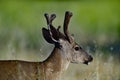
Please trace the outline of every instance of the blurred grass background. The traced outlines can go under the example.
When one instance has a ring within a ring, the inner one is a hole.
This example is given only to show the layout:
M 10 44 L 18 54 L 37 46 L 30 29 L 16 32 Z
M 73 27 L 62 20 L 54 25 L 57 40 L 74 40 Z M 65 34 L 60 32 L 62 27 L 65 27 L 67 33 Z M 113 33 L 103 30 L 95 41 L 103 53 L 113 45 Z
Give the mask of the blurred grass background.
M 71 1 L 63 0 L 61 1 L 57 0 L 57 1 L 52 0 L 52 1 L 46 0 L 48 1 L 35 1 L 29 0 L 31 1 L 25 0 L 27 1 L 12 0 L 14 1 L 0 1 L 0 58 L 1 60 L 12 59 L 29 60 L 36 61 L 41 61 L 47 58 L 51 52 L 53 47 L 54 46 L 49 44 L 43 39 L 41 31 L 42 27 L 47 27 L 46 25 L 46 21 L 44 17 L 44 13 L 50 13 L 48 14 L 54 13 L 58 16 L 57 17 L 54 22 L 54 24 L 56 27 L 60 25 L 62 26 L 64 17 L 65 11 L 69 11 L 73 12 L 73 16 L 70 23 L 69 27 L 70 33 L 74 33 L 76 41 L 83 47 L 95 57 L 94 62 L 90 65 L 89 66 L 83 65 L 75 65 L 71 64 L 68 71 L 65 74 L 65 78 L 64 76 L 63 80 L 120 80 L 120 68 L 119 70 L 120 64 L 120 1 L 115 0 L 115 1 L 110 0 L 102 1 L 94 1 L 96 0 L 90 1 Z

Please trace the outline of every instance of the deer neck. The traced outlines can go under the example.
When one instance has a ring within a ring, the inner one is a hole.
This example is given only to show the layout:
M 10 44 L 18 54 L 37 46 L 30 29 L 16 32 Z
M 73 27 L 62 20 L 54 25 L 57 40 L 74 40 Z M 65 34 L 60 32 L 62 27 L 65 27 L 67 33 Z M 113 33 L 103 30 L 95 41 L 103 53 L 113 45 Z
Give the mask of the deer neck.
M 52 52 L 50 56 L 48 58 L 45 63 L 50 64 L 55 67 L 59 69 L 58 72 L 60 70 L 61 72 L 61 68 L 63 70 L 66 70 L 70 62 L 70 61 L 66 59 L 64 55 L 64 51 L 63 51 L 59 48 L 57 48 L 55 47 Z
M 64 56 L 63 54 L 62 56 L 63 52 L 61 49 L 55 47 L 51 54 L 47 59 L 48 60 L 46 60 L 42 63 L 44 67 L 44 71 L 46 78 L 48 78 L 48 77 L 52 79 L 45 79 L 46 80 L 59 80 L 56 78 L 60 78 L 61 74 L 66 70 L 70 62 L 70 61 L 67 60 Z

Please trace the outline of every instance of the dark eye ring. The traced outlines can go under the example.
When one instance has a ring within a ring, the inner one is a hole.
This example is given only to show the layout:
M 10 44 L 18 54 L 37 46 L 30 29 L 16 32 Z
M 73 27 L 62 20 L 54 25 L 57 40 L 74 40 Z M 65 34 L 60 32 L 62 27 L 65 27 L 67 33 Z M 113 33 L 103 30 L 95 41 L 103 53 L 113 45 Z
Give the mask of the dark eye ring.
M 79 47 L 77 47 L 73 48 L 77 51 L 79 50 Z

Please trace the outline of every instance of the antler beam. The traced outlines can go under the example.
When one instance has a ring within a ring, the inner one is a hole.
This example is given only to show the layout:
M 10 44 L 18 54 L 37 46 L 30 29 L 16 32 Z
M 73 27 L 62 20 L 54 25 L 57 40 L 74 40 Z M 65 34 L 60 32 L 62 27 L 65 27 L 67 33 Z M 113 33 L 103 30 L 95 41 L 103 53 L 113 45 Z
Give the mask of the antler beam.
M 73 15 L 72 12 L 67 11 L 65 14 L 64 25 L 63 24 L 64 28 L 64 33 L 66 36 L 66 37 L 71 44 L 72 39 L 71 41 L 70 35 L 68 29 L 68 25 L 70 21 L 70 19 L 72 16 Z

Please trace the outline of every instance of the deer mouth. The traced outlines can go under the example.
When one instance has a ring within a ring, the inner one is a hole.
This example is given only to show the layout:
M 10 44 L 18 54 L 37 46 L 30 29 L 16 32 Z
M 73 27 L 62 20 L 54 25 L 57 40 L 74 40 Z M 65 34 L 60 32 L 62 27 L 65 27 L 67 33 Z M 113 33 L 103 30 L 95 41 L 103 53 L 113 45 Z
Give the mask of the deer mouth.
M 85 61 L 83 64 L 89 65 L 91 63 L 89 61 Z
M 90 55 L 89 60 L 84 61 L 83 63 L 87 65 L 91 63 L 90 62 L 94 61 L 93 60 L 93 56 L 92 58 Z

